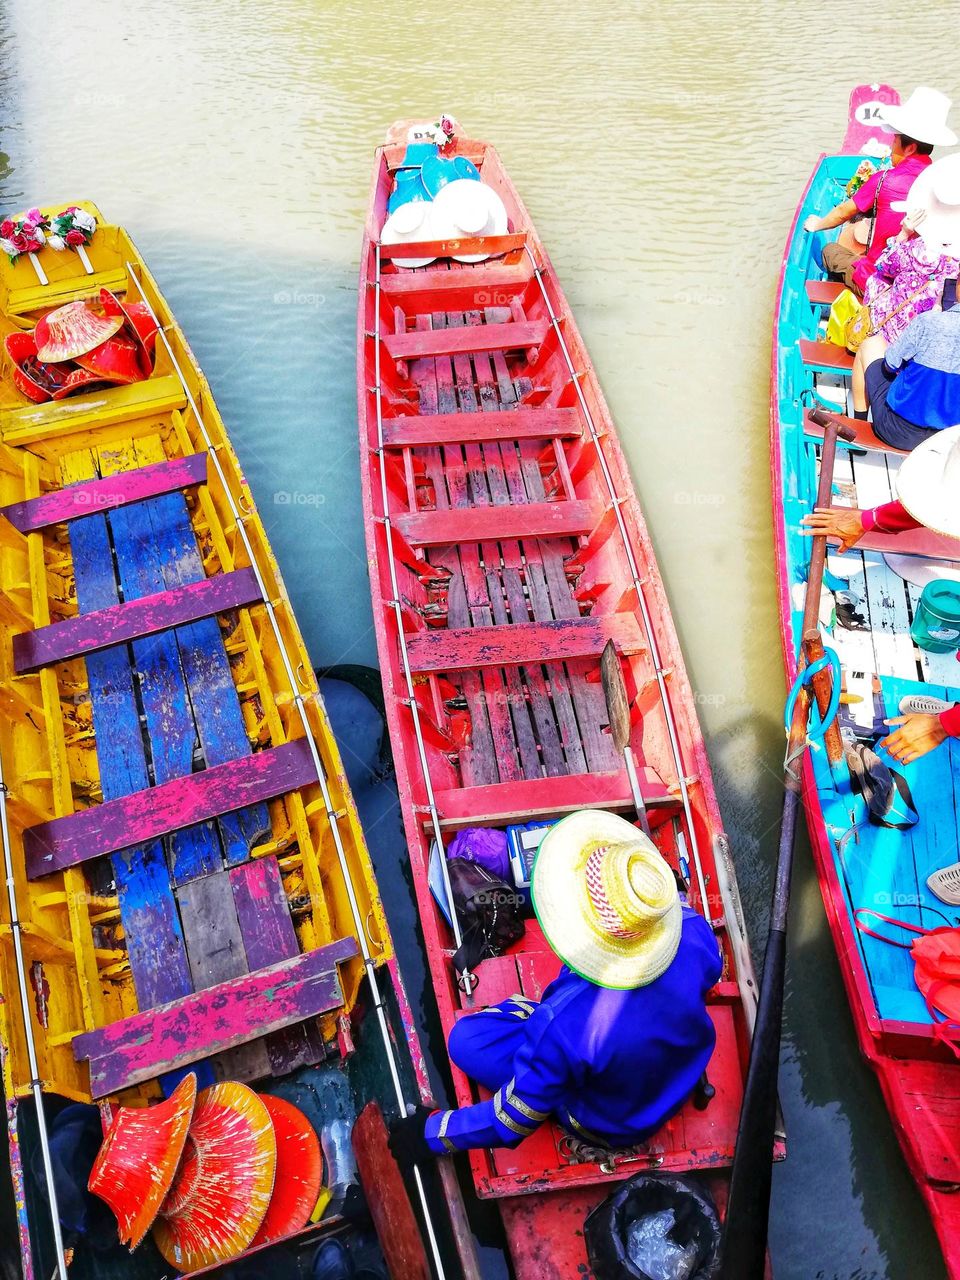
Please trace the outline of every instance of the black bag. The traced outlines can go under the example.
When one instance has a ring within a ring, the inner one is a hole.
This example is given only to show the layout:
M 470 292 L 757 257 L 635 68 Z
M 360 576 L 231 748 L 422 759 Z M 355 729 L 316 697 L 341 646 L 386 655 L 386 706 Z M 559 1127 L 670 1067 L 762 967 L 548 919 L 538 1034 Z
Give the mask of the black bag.
M 851 787 L 854 792 L 863 796 L 867 807 L 869 820 L 874 825 L 899 830 L 908 830 L 920 820 L 909 785 L 903 775 L 888 766 L 872 748 L 860 741 L 847 745 L 845 754 L 851 780 Z
M 498 955 L 523 936 L 525 929 L 521 914 L 525 901 L 523 894 L 495 876 L 482 865 L 462 858 L 451 858 L 447 865 L 456 914 L 461 926 L 462 944 L 453 958 L 454 967 L 459 972 L 472 969 L 484 958 Z
M 642 1218 L 668 1210 L 673 1210 L 675 1221 L 668 1237 L 681 1247 L 696 1246 L 697 1261 L 692 1280 L 712 1280 L 719 1274 L 721 1230 L 715 1207 L 707 1195 L 690 1181 L 676 1177 L 642 1173 L 624 1183 L 610 1194 L 585 1220 L 585 1234 L 589 1260 L 597 1280 L 658 1280 L 641 1269 L 630 1259 L 631 1226 Z

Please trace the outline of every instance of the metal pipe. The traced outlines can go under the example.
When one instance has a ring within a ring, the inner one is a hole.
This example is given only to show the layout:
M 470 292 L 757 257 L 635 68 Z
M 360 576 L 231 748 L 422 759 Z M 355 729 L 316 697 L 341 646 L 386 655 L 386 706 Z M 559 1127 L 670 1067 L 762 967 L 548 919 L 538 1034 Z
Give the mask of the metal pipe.
M 389 513 L 389 498 L 385 470 L 380 359 L 381 244 L 375 242 L 376 262 L 374 309 L 374 361 L 377 437 L 384 524 L 386 531 L 387 553 L 393 599 L 389 602 L 395 611 L 400 652 L 409 705 L 412 713 L 421 771 L 425 786 L 431 823 L 438 848 L 441 872 L 456 949 L 462 945 L 462 933 L 457 915 L 442 839 L 442 831 L 429 769 L 403 625 L 400 596 L 392 538 L 392 526 Z M 458 975 L 460 984 L 469 999 L 472 995 L 474 976 L 466 967 Z
M 371 991 L 397 1101 L 402 1113 L 407 1105 L 377 977 L 375 964 L 370 951 L 366 930 L 349 867 L 336 813 L 333 807 L 326 774 L 306 711 L 305 700 L 299 691 L 294 666 L 288 654 L 273 605 L 269 599 L 265 581 L 244 524 L 245 518 L 233 496 L 215 447 L 169 341 L 131 263 L 125 262 L 130 278 L 136 281 L 141 299 L 147 307 L 178 376 L 219 478 L 255 575 L 305 734 L 322 793 L 327 818 L 330 826 Z M 413 1171 L 435 1269 L 440 1280 L 444 1280 L 445 1272 L 420 1170 L 415 1167 Z
M 2 761 L 0 757 L 0 842 L 3 848 L 4 869 L 11 922 L 11 931 L 31 1085 L 37 1117 L 38 1131 L 52 1225 L 56 1264 L 55 1276 L 62 1280 L 68 1280 L 56 1189 L 43 1102 L 43 1094 L 30 1009 L 27 973 L 23 949 L 7 811 L 7 789 L 4 779 Z
M 638 567 L 620 506 L 622 500 L 617 493 L 592 415 L 587 404 L 558 320 L 542 278 L 542 272 L 528 243 L 525 247 L 532 264 L 537 281 L 593 441 L 610 498 L 638 599 L 646 639 L 654 667 L 680 789 L 683 808 L 691 842 L 699 893 L 705 917 L 710 925 L 714 923 L 711 915 L 678 736 L 652 622 L 646 602 Z

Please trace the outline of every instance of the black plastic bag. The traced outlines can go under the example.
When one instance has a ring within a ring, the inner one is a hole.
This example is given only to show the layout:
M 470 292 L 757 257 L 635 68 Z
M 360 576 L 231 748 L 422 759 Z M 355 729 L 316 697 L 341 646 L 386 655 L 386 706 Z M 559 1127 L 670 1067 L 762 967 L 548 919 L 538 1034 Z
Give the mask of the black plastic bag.
M 496 877 L 482 865 L 462 858 L 451 858 L 447 864 L 454 905 L 464 941 L 452 961 L 457 972 L 473 969 L 483 958 L 499 955 L 523 936 L 525 928 L 521 914 L 525 899 L 519 891 Z
M 586 1218 L 585 1233 L 589 1259 L 597 1280 L 662 1280 L 661 1276 L 651 1275 L 635 1266 L 629 1255 L 630 1227 L 640 1219 L 672 1209 L 676 1222 L 669 1235 L 680 1246 L 695 1245 L 698 1257 L 692 1280 L 712 1280 L 719 1275 L 721 1230 L 715 1207 L 709 1197 L 692 1181 L 665 1175 L 640 1174 L 619 1186 Z

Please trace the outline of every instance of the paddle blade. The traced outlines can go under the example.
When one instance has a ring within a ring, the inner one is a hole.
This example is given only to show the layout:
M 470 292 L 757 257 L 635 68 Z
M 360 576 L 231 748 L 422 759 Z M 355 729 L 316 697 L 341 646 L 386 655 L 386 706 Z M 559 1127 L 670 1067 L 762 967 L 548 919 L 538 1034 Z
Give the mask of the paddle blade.
M 619 659 L 616 652 L 613 641 L 608 640 L 601 657 L 601 680 L 611 733 L 617 750 L 622 752 L 629 743 L 630 735 L 630 714 L 625 684 Z

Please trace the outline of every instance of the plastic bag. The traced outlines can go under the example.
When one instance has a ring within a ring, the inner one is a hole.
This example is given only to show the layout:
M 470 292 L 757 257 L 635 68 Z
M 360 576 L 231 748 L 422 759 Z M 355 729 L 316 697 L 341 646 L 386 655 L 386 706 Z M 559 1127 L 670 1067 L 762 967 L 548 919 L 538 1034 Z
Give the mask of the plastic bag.
M 448 859 L 459 858 L 484 866 L 493 876 L 509 884 L 511 876 L 507 837 L 505 831 L 495 828 L 466 828 L 455 835 L 446 852 Z
M 861 315 L 861 311 L 867 310 L 851 290 L 845 289 L 837 297 L 831 306 L 827 323 L 825 337 L 827 341 L 840 347 L 846 347 L 848 340 L 848 327 L 852 321 Z
M 622 1184 L 591 1212 L 584 1224 L 588 1255 L 596 1280 L 713 1280 L 718 1275 L 721 1231 L 715 1207 L 703 1190 L 691 1181 L 667 1175 L 640 1174 Z M 634 1259 L 645 1257 L 652 1270 L 648 1270 Z
M 685 1247 L 675 1243 L 670 1234 L 676 1224 L 674 1209 L 668 1209 L 642 1218 L 630 1224 L 627 1237 L 627 1253 L 630 1260 L 642 1273 L 658 1280 L 691 1280 L 698 1262 L 698 1252 L 695 1245 L 689 1244 Z

